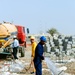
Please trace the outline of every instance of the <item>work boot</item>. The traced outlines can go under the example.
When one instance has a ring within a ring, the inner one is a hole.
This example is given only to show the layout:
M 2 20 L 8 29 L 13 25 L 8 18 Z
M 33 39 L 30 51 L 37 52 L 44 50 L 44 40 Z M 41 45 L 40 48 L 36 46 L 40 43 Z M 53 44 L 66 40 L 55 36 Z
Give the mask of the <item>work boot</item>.
M 36 72 L 30 72 L 30 74 L 34 74 Z

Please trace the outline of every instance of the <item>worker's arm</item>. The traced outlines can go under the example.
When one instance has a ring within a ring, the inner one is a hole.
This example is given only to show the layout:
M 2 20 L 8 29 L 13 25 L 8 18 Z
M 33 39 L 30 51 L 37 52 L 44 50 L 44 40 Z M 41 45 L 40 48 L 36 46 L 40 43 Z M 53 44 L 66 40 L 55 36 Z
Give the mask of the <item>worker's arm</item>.
M 37 52 L 38 54 L 41 59 L 44 60 L 43 51 L 43 46 L 38 45 L 37 49 L 38 47 Z
M 35 53 L 36 43 L 33 43 L 32 46 L 32 52 L 31 56 L 34 57 L 35 55 Z

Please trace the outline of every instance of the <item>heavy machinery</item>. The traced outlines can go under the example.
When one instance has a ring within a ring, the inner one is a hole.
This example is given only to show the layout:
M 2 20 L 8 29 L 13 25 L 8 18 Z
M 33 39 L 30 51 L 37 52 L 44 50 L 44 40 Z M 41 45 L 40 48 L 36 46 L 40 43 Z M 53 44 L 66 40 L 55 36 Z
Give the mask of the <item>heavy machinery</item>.
M 18 39 L 21 46 L 21 50 L 22 48 L 23 50 L 20 51 L 23 53 L 24 51 L 24 46 L 25 48 L 26 46 L 26 39 L 25 28 L 23 26 L 17 25 L 12 24 L 8 22 L 3 22 L 5 23 L 0 23 L 0 54 L 10 54 L 11 49 L 10 51 L 11 47 L 12 49 L 11 45 L 13 41 L 13 36 L 16 35 Z M 24 54 L 23 55 L 24 57 Z
M 17 31 L 17 37 L 19 41 L 20 47 L 19 46 L 19 50 L 21 53 L 21 57 L 24 57 L 25 55 L 25 50 L 26 44 L 26 40 L 25 27 L 24 26 L 16 25 Z

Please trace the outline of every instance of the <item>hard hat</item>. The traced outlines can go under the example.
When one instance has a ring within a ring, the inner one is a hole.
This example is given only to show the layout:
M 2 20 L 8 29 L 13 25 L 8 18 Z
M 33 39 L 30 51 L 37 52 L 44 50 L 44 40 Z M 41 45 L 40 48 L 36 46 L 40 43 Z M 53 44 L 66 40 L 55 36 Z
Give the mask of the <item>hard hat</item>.
M 34 35 L 33 37 L 32 35 L 30 38 L 31 41 L 31 39 L 35 39 Z
M 41 36 L 40 39 L 42 41 L 46 42 L 46 37 L 45 36 Z
M 17 36 L 13 36 L 13 38 L 17 38 Z

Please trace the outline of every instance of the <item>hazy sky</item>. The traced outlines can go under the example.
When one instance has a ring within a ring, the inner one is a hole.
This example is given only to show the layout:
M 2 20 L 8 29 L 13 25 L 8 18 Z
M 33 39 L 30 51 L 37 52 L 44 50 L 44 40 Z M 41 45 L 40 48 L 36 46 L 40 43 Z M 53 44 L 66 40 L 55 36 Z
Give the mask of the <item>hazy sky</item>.
M 30 29 L 30 33 L 34 33 L 45 32 L 49 29 L 53 27 L 57 29 L 60 33 L 67 34 L 75 34 L 75 0 L 0 0 L 0 22 L 6 21 L 10 22 L 14 22 L 12 23 L 17 24 L 25 26 L 25 27 Z

